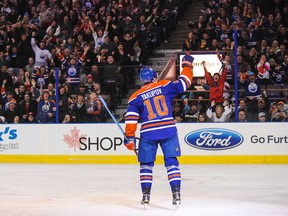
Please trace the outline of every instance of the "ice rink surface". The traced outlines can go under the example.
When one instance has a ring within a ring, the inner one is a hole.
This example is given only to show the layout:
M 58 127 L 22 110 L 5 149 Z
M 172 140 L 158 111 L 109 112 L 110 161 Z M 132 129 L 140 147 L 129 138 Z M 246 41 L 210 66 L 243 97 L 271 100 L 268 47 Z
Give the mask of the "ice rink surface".
M 181 165 L 182 177 L 182 203 L 179 209 L 175 210 L 171 203 L 171 193 L 167 179 L 166 170 L 163 165 L 155 165 L 154 170 L 154 181 L 149 208 L 146 212 L 140 204 L 141 196 L 139 181 L 139 165 L 98 165 L 20 164 L 0 164 L 0 216 L 96 216 L 101 215 L 114 216 L 148 216 L 152 215 L 159 216 L 179 215 L 198 216 L 288 216 L 288 165 Z

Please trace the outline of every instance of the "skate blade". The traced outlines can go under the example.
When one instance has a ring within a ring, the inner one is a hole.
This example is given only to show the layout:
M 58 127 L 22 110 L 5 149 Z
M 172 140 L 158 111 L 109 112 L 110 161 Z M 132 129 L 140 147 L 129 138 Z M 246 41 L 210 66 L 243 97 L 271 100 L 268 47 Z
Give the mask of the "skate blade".
M 176 204 L 173 206 L 175 206 L 175 210 L 178 210 L 180 206 L 180 201 L 176 201 Z
M 144 203 L 143 206 L 144 206 L 144 210 L 148 210 L 148 203 Z

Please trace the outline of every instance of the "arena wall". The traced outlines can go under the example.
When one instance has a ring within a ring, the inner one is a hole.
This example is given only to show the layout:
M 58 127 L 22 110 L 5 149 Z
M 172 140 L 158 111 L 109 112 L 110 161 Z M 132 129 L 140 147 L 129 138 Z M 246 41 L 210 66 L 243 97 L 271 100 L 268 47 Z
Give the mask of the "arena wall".
M 137 163 L 137 157 L 133 151 L 128 151 L 123 144 L 123 137 L 116 125 L 112 123 L 105 124 L 16 124 L 3 124 L 0 128 L 0 162 L 5 163 L 73 163 L 117 164 L 132 164 Z M 179 160 L 183 164 L 288 164 L 288 131 L 285 123 L 226 123 L 218 124 L 212 123 L 177 123 L 182 155 Z M 163 163 L 163 159 L 161 150 L 159 147 L 156 163 Z M 123 128 L 125 124 L 120 124 Z M 174 149 L 178 151 L 181 149 Z

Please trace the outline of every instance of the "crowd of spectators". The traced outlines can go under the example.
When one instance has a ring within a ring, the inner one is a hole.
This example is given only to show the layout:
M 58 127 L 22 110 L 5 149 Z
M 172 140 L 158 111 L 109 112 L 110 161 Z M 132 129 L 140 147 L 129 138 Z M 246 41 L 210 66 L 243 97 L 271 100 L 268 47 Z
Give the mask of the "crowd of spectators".
M 145 64 L 155 48 L 162 43 L 167 43 L 172 33 L 177 27 L 178 20 L 193 1 L 189 0 L 54 0 L 25 0 L 3 0 L 0 4 L 0 80 L 1 90 L 0 123 L 35 123 L 106 122 L 107 115 L 99 100 L 99 95 L 103 96 L 112 112 L 121 102 L 122 96 L 128 93 L 129 85 L 133 83 L 141 64 Z M 287 121 L 288 99 L 287 93 L 288 79 L 288 55 L 287 48 L 288 4 L 286 0 L 268 0 L 264 2 L 257 0 L 204 0 L 202 13 L 197 20 L 190 21 L 188 25 L 191 29 L 183 44 L 183 51 L 213 51 L 225 53 L 222 57 L 225 65 L 219 74 L 209 76 L 210 71 L 206 71 L 207 84 L 203 87 L 210 90 L 210 94 L 184 94 L 180 103 L 175 104 L 174 117 L 177 122 L 235 121 L 235 98 L 229 89 L 234 83 L 234 49 L 237 49 L 238 81 L 243 90 L 240 94 L 238 118 L 240 122 L 251 121 L 275 121 Z M 277 99 L 273 99 L 269 91 L 271 84 L 280 89 Z M 236 28 L 238 45 L 234 47 L 233 32 Z M 212 93 L 218 91 L 221 85 L 220 101 Z M 55 119 L 57 108 L 59 118 Z M 225 75 L 225 83 L 221 82 Z M 58 79 L 59 85 L 55 86 Z
M 120 104 L 122 95 L 128 92 L 129 84 L 134 84 L 134 75 L 138 73 L 139 65 L 145 64 L 155 48 L 161 43 L 167 43 L 172 31 L 175 31 L 178 20 L 184 13 L 191 0 L 53 0 L 2 0 L 0 4 L 0 72 L 1 99 L 0 108 L 0 121 L 4 123 L 15 123 L 24 122 L 28 123 L 79 122 L 102 122 L 106 120 L 105 111 L 98 99 L 100 94 L 106 100 L 112 112 L 117 104 Z M 56 120 L 56 110 L 58 106 L 59 118 Z M 55 97 L 58 89 L 59 97 Z M 58 79 L 60 84 L 56 85 Z
M 224 122 L 235 121 L 235 111 L 238 110 L 238 122 L 273 121 L 288 121 L 288 53 L 287 49 L 288 43 L 288 1 L 284 0 L 269 0 L 265 1 L 251 0 L 205 0 L 202 12 L 198 20 L 192 20 L 188 23 L 191 30 L 184 42 L 182 47 L 183 51 L 214 51 L 217 53 L 222 53 L 223 69 L 220 73 L 213 71 L 213 78 L 205 68 L 205 75 L 207 83 L 203 86 L 210 94 L 195 92 L 191 98 L 187 93 L 181 96 L 181 100 L 175 106 L 175 121 L 179 122 Z M 239 84 L 239 107 L 235 110 L 235 99 L 232 86 L 235 82 L 234 77 L 234 58 L 237 58 L 238 68 L 237 81 Z M 237 47 L 234 47 L 234 30 L 237 30 Z M 183 98 L 189 98 L 191 102 L 187 104 Z M 227 77 L 220 83 L 219 78 Z M 238 56 L 234 56 L 234 48 L 235 50 Z M 278 89 L 274 93 L 270 89 Z M 232 90 L 229 94 L 230 87 Z

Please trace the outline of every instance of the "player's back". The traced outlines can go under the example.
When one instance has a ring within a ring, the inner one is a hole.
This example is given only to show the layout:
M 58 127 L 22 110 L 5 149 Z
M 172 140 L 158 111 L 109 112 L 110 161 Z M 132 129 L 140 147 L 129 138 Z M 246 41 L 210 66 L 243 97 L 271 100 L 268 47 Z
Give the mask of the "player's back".
M 140 117 L 142 123 L 140 131 L 142 137 L 151 140 L 156 140 L 170 137 L 175 135 L 177 131 L 172 113 L 172 103 L 175 96 L 185 91 L 191 84 L 193 76 L 193 72 L 191 68 L 187 67 L 184 67 L 177 81 L 161 80 L 156 83 L 150 82 L 146 84 L 139 90 L 134 93 L 130 98 L 128 102 L 129 103 L 125 119 L 126 127 L 126 135 L 131 137 L 135 136 L 135 132 L 137 127 L 137 123 Z
M 156 83 L 150 83 L 145 85 L 137 91 L 130 97 L 129 102 L 128 112 L 135 112 L 139 113 L 139 117 L 142 123 L 140 131 L 142 136 L 148 139 L 154 140 L 159 139 L 170 137 L 176 133 L 176 129 L 174 120 L 172 114 L 172 101 L 176 94 L 172 90 L 171 81 L 163 80 Z

